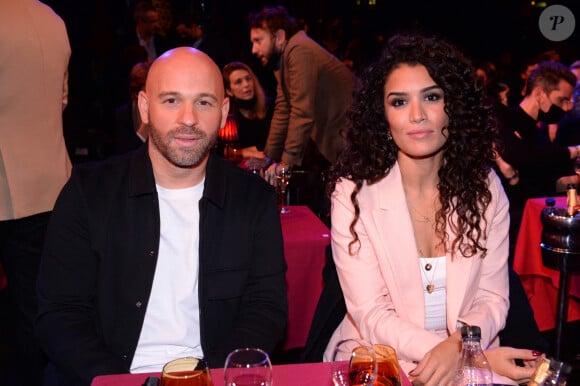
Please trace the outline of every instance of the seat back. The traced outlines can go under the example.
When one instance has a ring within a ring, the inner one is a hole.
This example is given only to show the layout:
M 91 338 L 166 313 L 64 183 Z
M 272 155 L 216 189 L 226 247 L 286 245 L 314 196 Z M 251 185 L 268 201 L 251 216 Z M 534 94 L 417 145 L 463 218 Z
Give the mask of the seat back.
M 310 329 L 306 344 L 302 356 L 302 362 L 321 362 L 327 345 L 332 335 L 346 314 L 346 307 L 332 255 L 331 247 L 329 244 L 326 248 L 326 262 L 323 271 L 324 286 L 320 296 Z

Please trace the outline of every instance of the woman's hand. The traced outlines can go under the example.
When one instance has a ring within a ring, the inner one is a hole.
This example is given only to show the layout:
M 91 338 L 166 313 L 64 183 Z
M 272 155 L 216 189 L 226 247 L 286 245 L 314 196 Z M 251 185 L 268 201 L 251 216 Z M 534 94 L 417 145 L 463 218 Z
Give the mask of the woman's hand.
M 461 353 L 461 336 L 459 330 L 427 352 L 416 368 L 409 373 L 409 377 L 414 386 L 429 386 L 446 385 L 451 384 L 454 378 L 457 366 Z
M 528 382 L 533 374 L 538 360 L 540 357 L 540 352 L 524 349 L 518 349 L 510 347 L 499 347 L 487 350 L 486 349 L 485 354 L 493 371 L 498 374 L 509 378 L 515 381 L 519 384 Z M 524 363 L 524 367 L 518 366 L 515 362 L 516 359 L 521 359 Z

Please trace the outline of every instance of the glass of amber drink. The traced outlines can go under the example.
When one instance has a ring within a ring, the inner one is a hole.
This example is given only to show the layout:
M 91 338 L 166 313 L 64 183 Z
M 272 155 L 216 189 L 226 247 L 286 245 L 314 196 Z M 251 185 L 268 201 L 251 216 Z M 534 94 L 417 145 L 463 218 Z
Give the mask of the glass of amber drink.
M 347 339 L 337 343 L 333 355 L 331 365 L 331 373 L 334 386 L 372 386 L 377 373 L 377 362 L 375 353 L 372 345 L 364 341 L 357 339 Z
M 213 386 L 210 372 L 206 362 L 202 359 L 191 357 L 187 357 L 171 361 L 163 366 L 160 386 Z
M 399 366 L 397 357 L 394 348 L 388 345 L 382 344 L 374 344 L 373 346 L 377 360 L 377 375 L 375 379 L 374 386 L 401 386 L 400 368 Z

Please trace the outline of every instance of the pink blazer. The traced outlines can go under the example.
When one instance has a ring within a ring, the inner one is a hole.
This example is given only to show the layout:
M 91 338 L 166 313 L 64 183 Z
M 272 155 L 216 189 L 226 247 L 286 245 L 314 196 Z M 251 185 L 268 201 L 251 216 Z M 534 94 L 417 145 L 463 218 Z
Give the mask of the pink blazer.
M 355 228 L 361 241 L 360 248 L 354 256 L 348 255 L 348 244 L 352 238 L 349 228 L 354 212 L 350 197 L 354 185 L 352 181 L 342 179 L 337 185 L 332 197 L 332 249 L 348 311 L 347 315 L 335 331 L 328 345 L 324 358 L 328 360 L 337 341 L 351 337 L 361 337 L 374 343 L 385 343 L 394 347 L 400 360 L 411 362 L 421 360 L 427 351 L 444 339 L 433 332 L 424 329 L 425 311 L 423 288 L 412 224 L 405 198 L 399 167 L 395 164 L 389 175 L 374 185 L 364 185 L 358 196 L 360 207 L 360 218 Z M 488 175 L 492 200 L 485 214 L 488 223 L 485 244 L 488 251 L 486 257 L 482 259 L 479 255 L 469 258 L 458 256 L 452 261 L 448 253 L 446 264 L 447 310 L 447 328 L 450 333 L 456 331 L 458 322 L 481 326 L 482 332 L 482 344 L 483 348 L 499 345 L 497 334 L 504 326 L 509 305 L 508 294 L 508 231 L 509 225 L 508 200 L 497 176 L 493 171 Z M 453 235 L 448 226 L 451 240 Z

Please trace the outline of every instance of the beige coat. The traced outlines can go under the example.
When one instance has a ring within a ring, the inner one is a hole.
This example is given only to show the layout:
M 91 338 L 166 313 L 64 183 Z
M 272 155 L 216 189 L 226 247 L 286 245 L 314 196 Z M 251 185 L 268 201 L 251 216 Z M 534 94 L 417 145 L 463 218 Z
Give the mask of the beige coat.
M 49 7 L 35 0 L 0 0 L 0 220 L 16 219 L 52 210 L 56 197 L 70 174 L 71 164 L 66 150 L 62 126 L 62 113 L 67 97 L 67 70 L 71 51 L 64 22 Z

